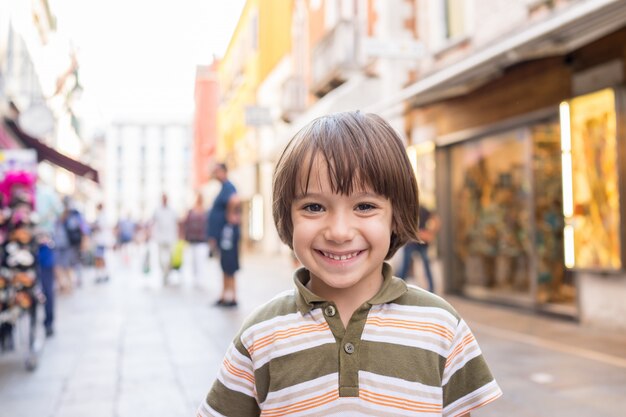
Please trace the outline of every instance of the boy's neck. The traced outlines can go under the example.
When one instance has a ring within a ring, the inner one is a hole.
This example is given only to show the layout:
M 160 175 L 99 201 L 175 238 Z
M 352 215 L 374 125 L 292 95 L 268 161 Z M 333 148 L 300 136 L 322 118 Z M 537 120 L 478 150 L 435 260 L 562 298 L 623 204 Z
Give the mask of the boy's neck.
M 384 279 L 381 265 L 381 271 L 379 277 L 376 281 L 362 281 L 355 287 L 340 289 L 329 286 L 311 274 L 310 279 L 306 285 L 307 288 L 316 295 L 335 304 L 341 318 L 344 327 L 346 327 L 354 312 L 362 305 L 374 297 L 381 289 Z

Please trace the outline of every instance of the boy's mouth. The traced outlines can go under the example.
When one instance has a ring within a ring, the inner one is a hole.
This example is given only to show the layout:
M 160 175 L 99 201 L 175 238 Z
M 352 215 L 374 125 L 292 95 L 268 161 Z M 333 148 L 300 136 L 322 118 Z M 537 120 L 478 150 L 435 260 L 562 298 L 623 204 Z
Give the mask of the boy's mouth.
M 317 251 L 325 257 L 336 261 L 343 261 L 351 259 L 357 256 L 362 252 L 361 250 L 348 253 L 338 254 L 333 253 L 320 250 Z

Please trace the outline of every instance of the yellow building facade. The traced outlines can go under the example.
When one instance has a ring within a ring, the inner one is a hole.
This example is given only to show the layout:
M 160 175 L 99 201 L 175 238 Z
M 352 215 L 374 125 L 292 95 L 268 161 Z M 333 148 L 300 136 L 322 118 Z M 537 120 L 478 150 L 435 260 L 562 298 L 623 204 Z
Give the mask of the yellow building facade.
M 291 21 L 293 0 L 250 0 L 246 3 L 219 69 L 219 78 L 221 89 L 221 102 L 218 113 L 218 130 L 219 134 L 217 156 L 218 160 L 225 161 L 234 168 L 256 163 L 256 153 L 253 128 L 246 120 L 246 111 L 257 106 L 257 89 L 277 64 L 291 49 Z

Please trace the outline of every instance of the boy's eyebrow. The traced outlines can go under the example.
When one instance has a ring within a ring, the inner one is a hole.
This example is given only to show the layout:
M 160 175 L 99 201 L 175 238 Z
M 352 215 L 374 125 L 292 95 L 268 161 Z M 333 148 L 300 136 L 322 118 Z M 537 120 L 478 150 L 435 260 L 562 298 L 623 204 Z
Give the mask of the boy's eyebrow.
M 350 197 L 359 198 L 375 198 L 386 199 L 386 197 L 382 195 L 376 193 L 372 191 L 371 192 L 365 191 L 360 191 L 356 192 L 350 193 Z M 328 198 L 329 193 L 308 193 L 304 194 L 296 194 L 293 199 L 294 201 L 301 200 L 305 198 Z
M 294 200 L 300 200 L 306 198 L 319 198 L 326 195 L 323 193 L 306 193 L 304 194 L 297 194 L 294 196 Z

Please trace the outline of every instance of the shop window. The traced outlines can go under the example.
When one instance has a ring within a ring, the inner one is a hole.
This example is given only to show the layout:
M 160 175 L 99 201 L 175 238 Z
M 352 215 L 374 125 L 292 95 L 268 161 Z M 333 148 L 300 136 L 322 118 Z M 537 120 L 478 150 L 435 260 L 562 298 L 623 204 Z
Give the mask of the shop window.
M 531 146 L 527 129 L 518 129 L 500 134 L 463 143 L 454 147 L 451 152 L 452 192 L 450 205 L 452 212 L 453 241 L 455 257 L 453 274 L 461 279 L 466 291 L 469 287 L 482 288 L 497 291 L 530 293 L 531 240 L 531 206 L 528 156 Z
M 615 94 L 613 89 L 608 89 L 575 98 L 561 104 L 561 142 L 563 166 L 563 211 L 566 223 L 564 229 L 565 262 L 567 267 L 585 269 L 619 269 L 623 266 L 621 260 L 620 215 L 617 157 Z
M 564 273 L 563 228 L 564 224 L 562 198 L 561 155 L 560 132 L 558 120 L 551 122 L 534 125 L 529 128 L 532 142 L 532 162 L 534 225 L 534 233 L 533 246 L 535 258 L 536 294 L 536 301 L 541 304 L 549 303 L 554 304 L 571 304 L 575 299 L 575 286 L 571 276 Z

